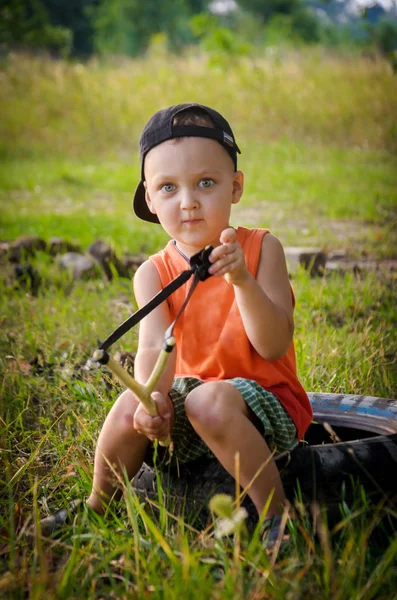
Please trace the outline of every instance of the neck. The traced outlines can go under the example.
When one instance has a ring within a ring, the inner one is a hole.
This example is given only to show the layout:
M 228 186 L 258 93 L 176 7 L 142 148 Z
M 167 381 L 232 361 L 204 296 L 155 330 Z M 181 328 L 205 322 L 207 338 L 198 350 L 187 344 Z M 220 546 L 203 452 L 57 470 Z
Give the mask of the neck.
M 176 249 L 187 261 L 195 254 L 201 250 L 211 244 L 214 248 L 220 245 L 219 237 L 214 240 L 210 241 L 206 244 L 202 246 L 191 246 L 177 240 L 173 238 L 173 244 Z M 237 227 L 236 230 L 237 232 Z

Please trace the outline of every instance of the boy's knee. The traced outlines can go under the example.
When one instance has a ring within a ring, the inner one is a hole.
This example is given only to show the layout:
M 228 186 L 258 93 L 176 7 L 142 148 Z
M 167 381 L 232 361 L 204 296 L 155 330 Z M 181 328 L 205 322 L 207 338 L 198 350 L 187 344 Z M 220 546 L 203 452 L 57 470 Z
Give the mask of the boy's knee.
M 208 382 L 191 391 L 186 398 L 185 405 L 186 414 L 193 427 L 197 430 L 204 430 L 209 433 L 215 435 L 224 431 L 230 417 L 227 408 L 228 400 L 230 400 L 229 394 L 233 391 L 230 385 L 224 382 Z
M 139 435 L 136 431 L 134 425 L 134 418 L 136 410 L 139 404 L 134 395 L 130 390 L 126 390 L 119 396 L 108 417 L 111 421 L 112 427 L 117 431 L 117 435 L 123 437 L 130 437 L 135 435 Z

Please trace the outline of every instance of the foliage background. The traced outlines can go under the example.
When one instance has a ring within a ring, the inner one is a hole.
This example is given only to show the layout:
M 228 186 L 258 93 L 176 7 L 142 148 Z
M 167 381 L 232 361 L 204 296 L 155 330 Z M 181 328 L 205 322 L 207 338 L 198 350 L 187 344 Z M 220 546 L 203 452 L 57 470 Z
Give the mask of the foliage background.
M 349 13 L 348 2 L 337 3 L 332 0 L 271 0 L 240 0 L 236 2 L 211 2 L 207 0 L 147 0 L 143 2 L 138 0 L 6 0 L 0 4 L 0 48 L 5 52 L 15 49 L 46 51 L 55 56 L 69 56 L 85 59 L 93 54 L 138 56 L 145 52 L 156 36 L 161 35 L 168 50 L 178 52 L 189 46 L 214 47 L 228 51 L 232 54 L 256 54 L 268 46 L 281 45 L 323 44 L 329 47 L 350 47 L 376 49 L 388 56 L 397 49 L 397 7 L 386 12 L 378 5 L 378 14 L 364 8 L 354 16 Z M 346 6 L 346 12 L 337 19 L 320 16 L 321 9 L 327 10 L 331 6 Z

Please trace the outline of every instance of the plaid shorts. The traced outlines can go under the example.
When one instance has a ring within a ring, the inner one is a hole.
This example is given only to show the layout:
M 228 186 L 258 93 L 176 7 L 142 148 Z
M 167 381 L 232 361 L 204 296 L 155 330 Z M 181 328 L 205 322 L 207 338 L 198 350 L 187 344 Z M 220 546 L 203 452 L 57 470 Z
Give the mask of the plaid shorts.
M 275 395 L 262 387 L 255 381 L 242 378 L 233 378 L 226 381 L 234 386 L 240 393 L 248 406 L 256 416 L 255 425 L 263 436 L 271 450 L 275 450 L 276 456 L 282 452 L 292 450 L 298 443 L 295 425 L 291 418 Z M 185 412 L 185 400 L 188 394 L 194 389 L 205 382 L 193 377 L 183 377 L 174 379 L 169 395 L 173 403 L 175 420 L 172 432 L 173 450 L 171 462 L 182 464 L 204 456 L 214 457 L 212 452 L 193 428 Z M 151 462 L 150 457 L 151 453 L 149 450 L 149 461 L 144 461 Z

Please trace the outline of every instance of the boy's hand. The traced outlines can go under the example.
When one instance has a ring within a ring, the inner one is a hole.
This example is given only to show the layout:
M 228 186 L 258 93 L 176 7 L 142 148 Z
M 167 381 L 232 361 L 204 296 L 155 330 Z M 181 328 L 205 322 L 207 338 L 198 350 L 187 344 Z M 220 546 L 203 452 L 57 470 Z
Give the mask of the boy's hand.
M 209 272 L 214 275 L 224 275 L 227 282 L 238 286 L 245 282 L 250 275 L 247 268 L 243 252 L 241 245 L 237 242 L 236 235 L 236 231 L 232 228 L 228 228 L 223 230 L 220 236 L 220 242 L 222 243 L 213 250 L 209 258 L 212 265 L 209 269 Z
M 170 435 L 173 413 L 172 403 L 168 396 L 165 399 L 164 395 L 157 391 L 152 393 L 152 397 L 156 402 L 158 409 L 158 416 L 152 417 L 148 414 L 144 406 L 140 403 L 134 415 L 134 427 L 138 433 L 144 435 L 152 441 L 156 439 L 160 440 L 164 440 Z

